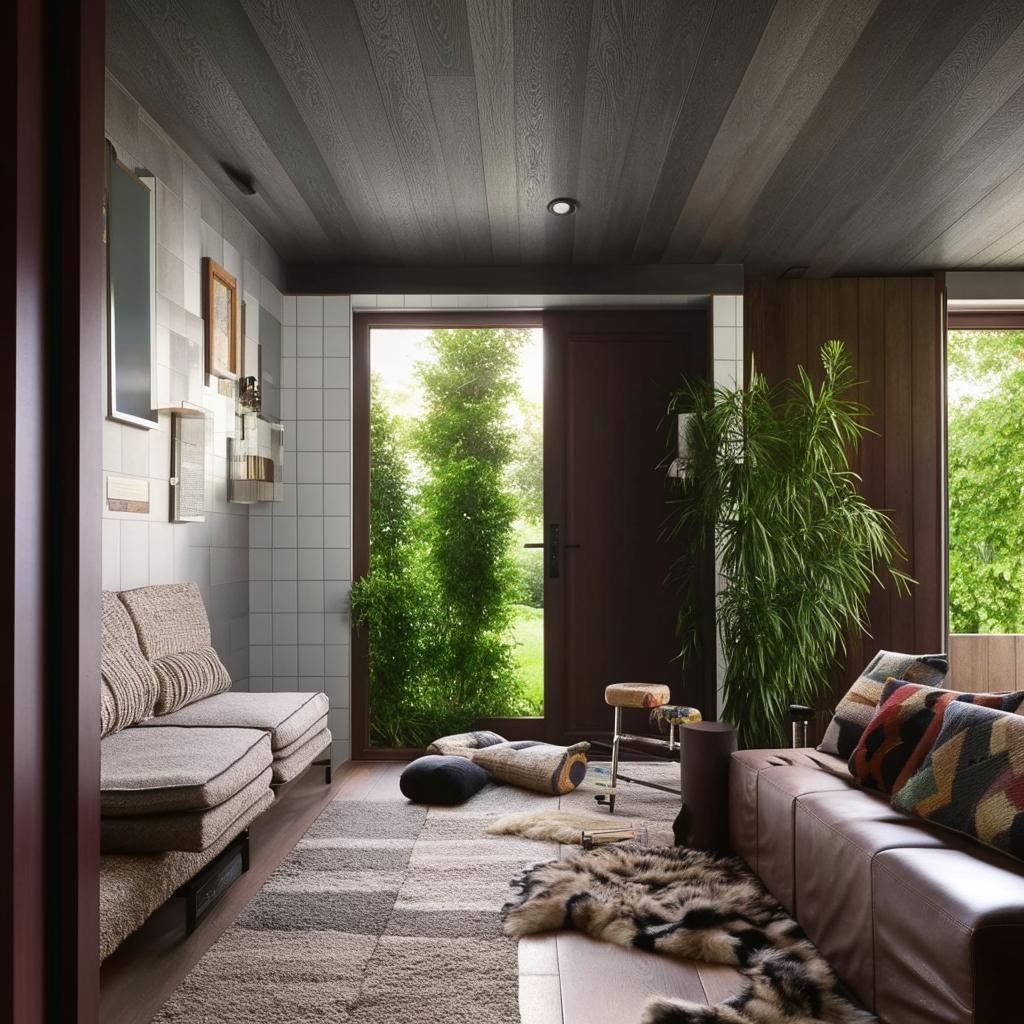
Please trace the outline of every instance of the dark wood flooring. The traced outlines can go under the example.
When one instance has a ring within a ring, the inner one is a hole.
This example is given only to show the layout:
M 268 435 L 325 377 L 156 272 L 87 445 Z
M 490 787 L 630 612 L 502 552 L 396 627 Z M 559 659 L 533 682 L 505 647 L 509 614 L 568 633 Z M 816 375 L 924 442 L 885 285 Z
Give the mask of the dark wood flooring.
M 397 780 L 405 764 L 382 762 L 350 762 L 341 767 L 328 787 L 316 770 L 296 781 L 275 807 L 251 827 L 251 869 L 234 885 L 189 938 L 183 936 L 183 910 L 173 903 L 161 909 L 104 963 L 101 975 L 101 1024 L 147 1024 L 193 966 L 232 923 L 330 800 L 403 800 Z M 592 1024 L 599 1021 L 637 1021 L 645 1003 L 652 993 L 712 1004 L 738 988 L 742 978 L 732 968 L 676 961 L 649 953 L 623 949 L 570 933 L 525 938 L 519 946 L 521 1024 Z

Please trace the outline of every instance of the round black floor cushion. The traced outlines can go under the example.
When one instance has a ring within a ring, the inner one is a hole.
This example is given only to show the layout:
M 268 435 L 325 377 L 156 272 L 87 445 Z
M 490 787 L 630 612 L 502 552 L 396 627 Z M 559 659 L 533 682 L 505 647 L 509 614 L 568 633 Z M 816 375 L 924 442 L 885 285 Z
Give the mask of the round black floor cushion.
M 416 803 L 440 805 L 453 805 L 462 803 L 479 791 L 487 784 L 489 777 L 485 770 L 466 758 L 457 756 L 426 755 L 410 763 L 401 774 L 399 783 L 401 791 L 408 799 Z

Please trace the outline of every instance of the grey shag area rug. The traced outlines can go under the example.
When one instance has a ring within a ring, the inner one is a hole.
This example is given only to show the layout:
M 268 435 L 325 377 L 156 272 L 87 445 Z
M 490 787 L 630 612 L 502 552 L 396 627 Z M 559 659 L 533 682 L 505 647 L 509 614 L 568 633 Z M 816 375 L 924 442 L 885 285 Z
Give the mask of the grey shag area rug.
M 510 881 L 530 866 L 559 857 L 559 844 L 486 833 L 489 825 L 501 815 L 557 809 L 599 816 L 592 775 L 577 791 L 559 798 L 491 784 L 459 808 L 428 808 L 394 800 L 376 802 L 339 799 L 330 804 L 238 919 L 200 960 L 155 1018 L 156 1024 L 320 1024 L 514 1024 L 519 1020 L 517 942 L 503 934 L 500 912 L 510 895 Z M 609 819 L 613 824 L 644 820 L 653 844 L 671 843 L 671 821 L 679 806 L 671 796 L 630 786 L 620 793 L 620 813 Z M 630 765 L 627 771 L 639 777 L 675 781 L 679 767 L 668 764 Z

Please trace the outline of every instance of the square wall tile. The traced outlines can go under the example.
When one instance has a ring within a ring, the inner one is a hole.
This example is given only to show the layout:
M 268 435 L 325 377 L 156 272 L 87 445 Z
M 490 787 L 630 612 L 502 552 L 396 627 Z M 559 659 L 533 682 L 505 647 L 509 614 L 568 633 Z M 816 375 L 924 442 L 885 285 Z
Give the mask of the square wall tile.
M 299 565 L 300 579 L 298 583 L 298 613 L 324 613 L 324 584 L 318 580 L 307 580 L 302 577 L 302 565 Z
M 323 300 L 323 323 L 328 326 L 348 326 L 350 322 L 351 310 L 349 295 L 343 296 L 325 296 Z
M 272 600 L 272 610 L 275 614 L 293 612 L 297 612 L 297 581 L 275 581 L 273 585 Z
M 301 326 L 296 328 L 296 353 L 297 357 L 314 357 L 318 360 L 324 355 L 324 348 L 325 330 L 321 327 L 315 327 Z M 299 385 L 303 386 L 316 386 L 314 385 Z
M 325 554 L 322 549 L 298 549 L 297 568 L 299 581 L 323 581 L 325 573 Z
M 297 313 L 296 322 L 298 326 L 322 326 L 324 321 L 324 304 L 322 296 L 298 296 L 296 305 Z
M 712 300 L 712 323 L 714 327 L 725 326 L 736 326 L 736 304 L 734 295 L 713 295 Z

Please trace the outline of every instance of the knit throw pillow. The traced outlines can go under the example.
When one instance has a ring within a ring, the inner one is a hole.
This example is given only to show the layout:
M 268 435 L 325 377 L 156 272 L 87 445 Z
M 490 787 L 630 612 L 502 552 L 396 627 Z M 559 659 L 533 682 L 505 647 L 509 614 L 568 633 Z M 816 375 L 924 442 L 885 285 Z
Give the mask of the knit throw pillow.
M 161 657 L 151 663 L 159 685 L 159 694 L 155 708 L 156 715 L 167 714 L 196 701 L 230 689 L 232 679 L 213 647 L 201 647 L 194 650 L 181 652 Z
M 963 693 L 889 679 L 883 688 L 879 708 L 864 732 L 848 762 L 851 772 L 864 788 L 888 794 L 895 792 L 916 772 L 933 746 L 942 726 L 946 709 L 953 702 L 979 705 L 1011 713 L 1023 710 L 1024 691 L 1003 694 L 981 693 Z
M 948 672 L 948 659 L 946 654 L 914 655 L 881 650 L 877 653 L 838 705 L 818 751 L 849 759 L 880 703 L 881 693 L 887 679 L 892 678 L 932 686 L 940 686 Z
M 893 805 L 925 820 L 959 832 L 1020 859 L 1024 859 L 1024 717 L 975 704 L 953 701 L 946 708 L 941 729 L 934 745 L 919 769 L 892 797 Z
M 101 611 L 101 736 L 106 736 L 152 716 L 158 695 L 157 679 L 139 648 L 135 630 L 127 611 L 113 592 L 103 592 Z

